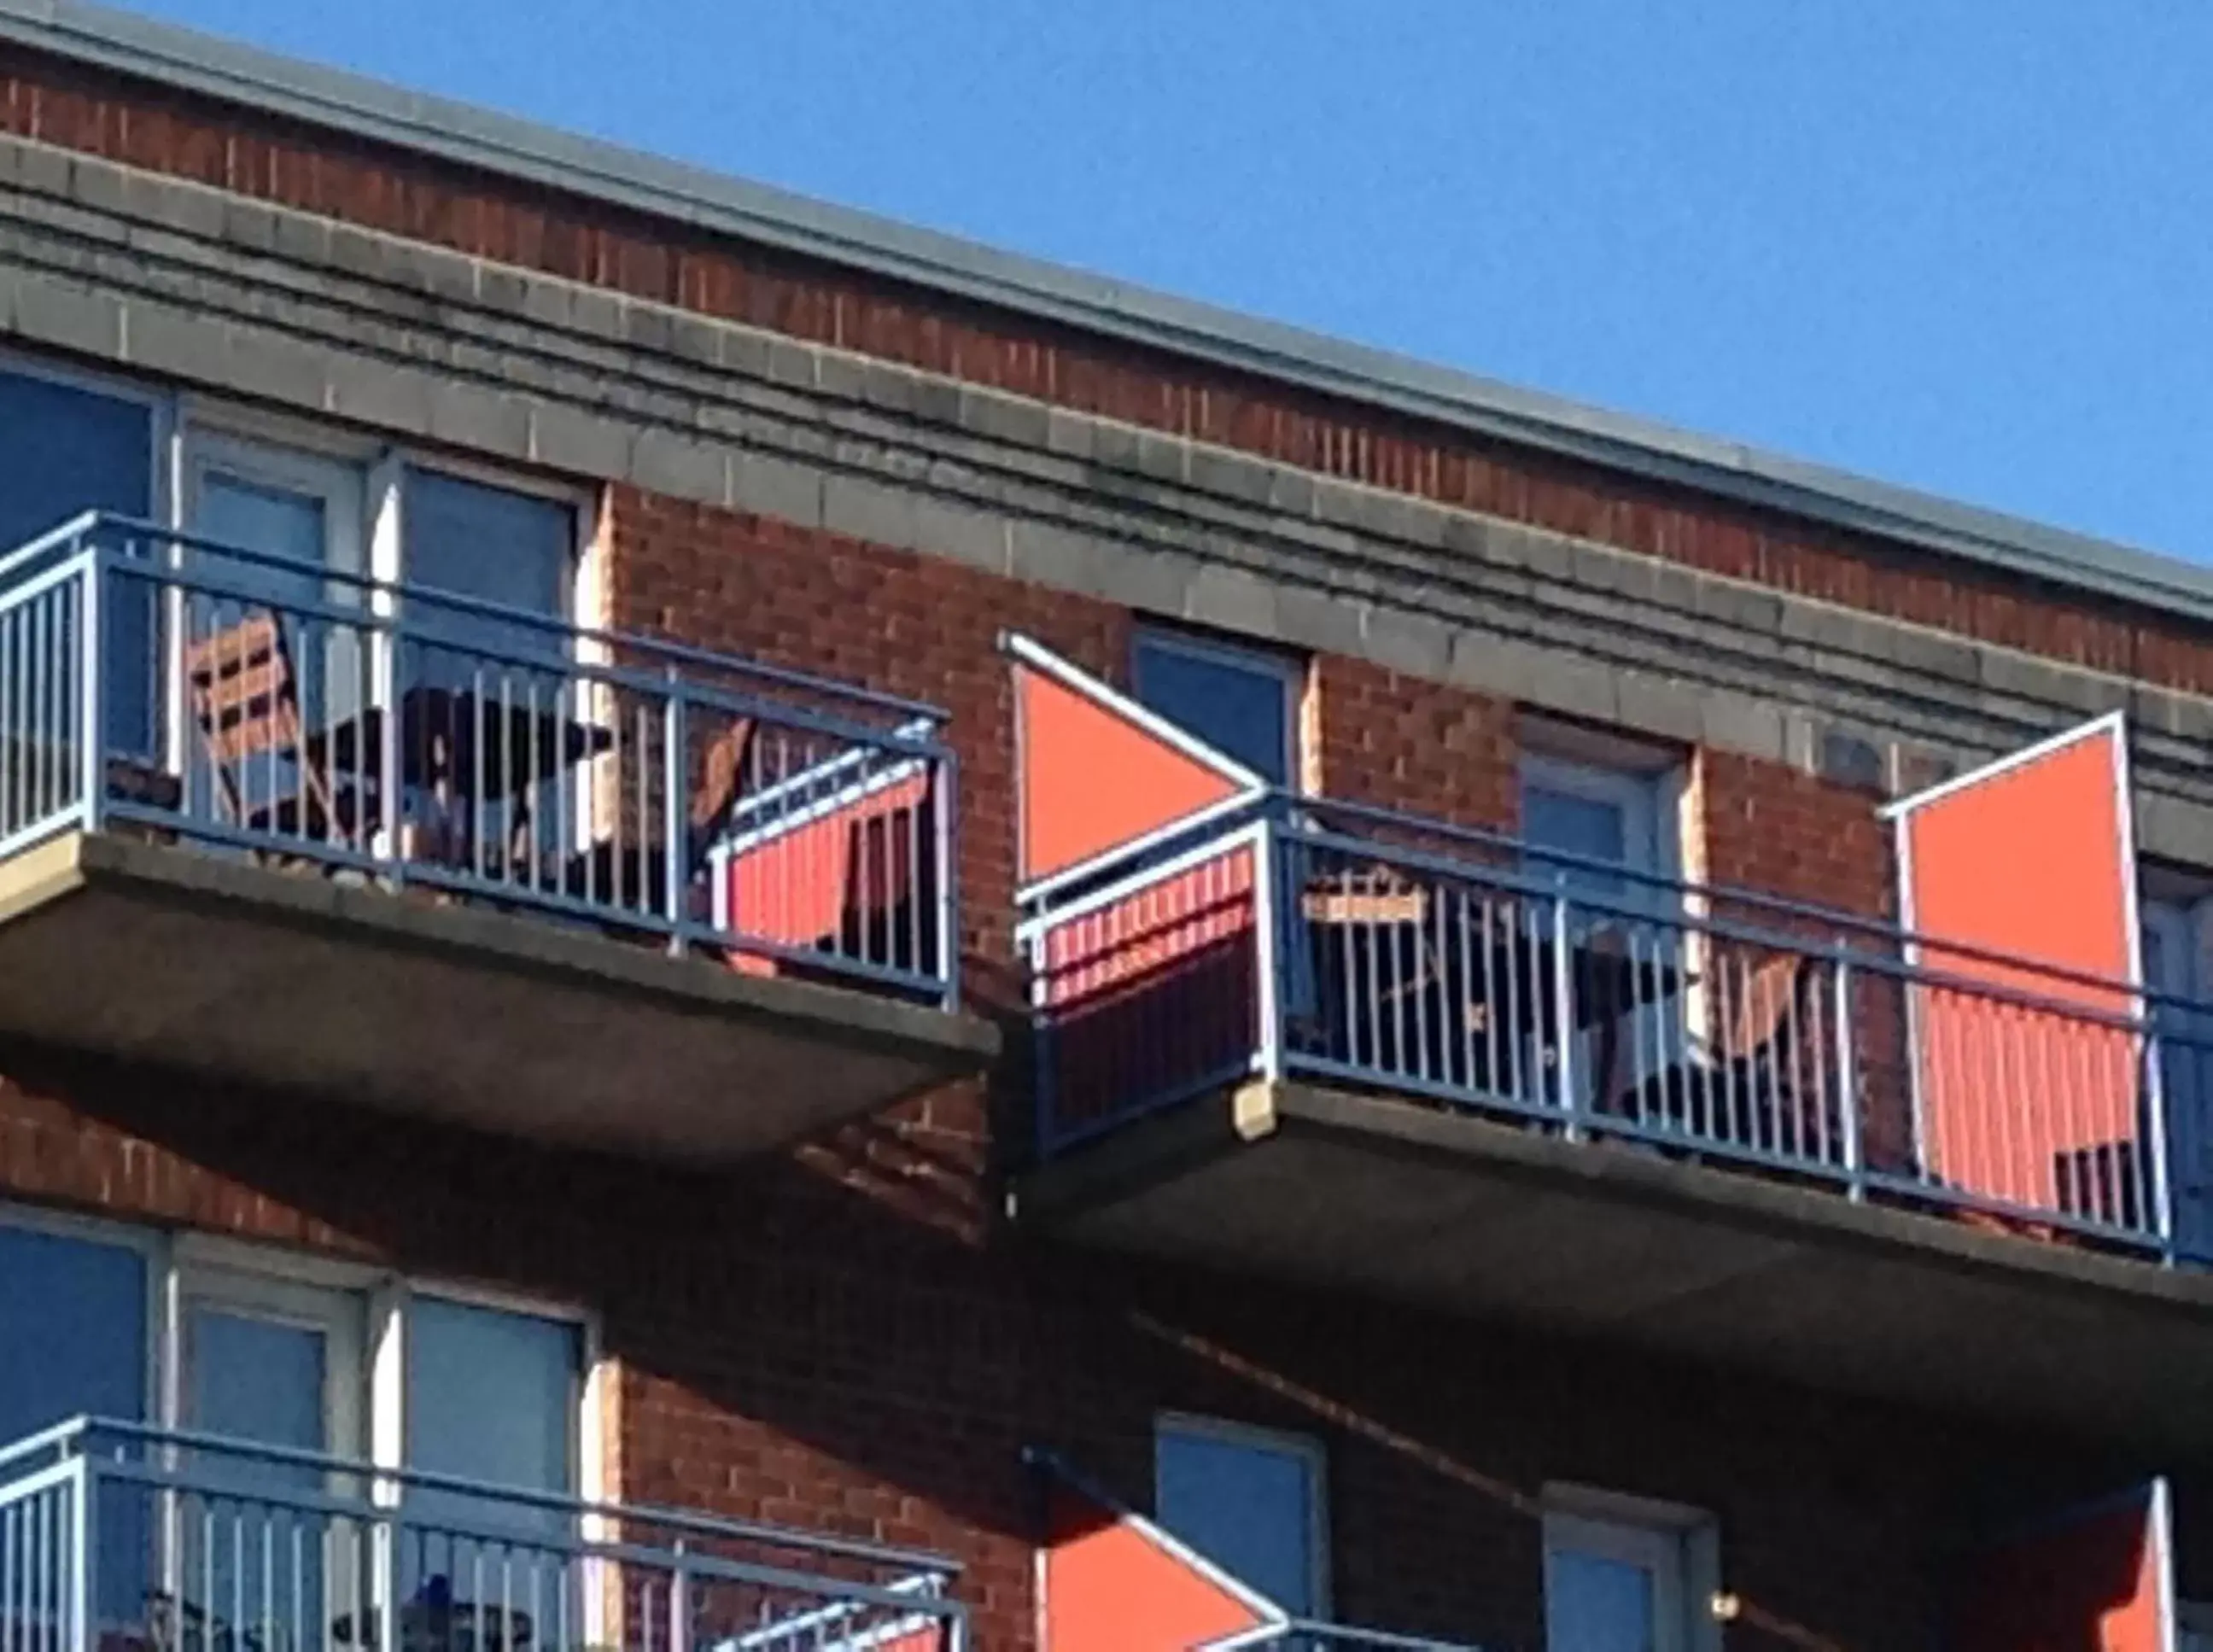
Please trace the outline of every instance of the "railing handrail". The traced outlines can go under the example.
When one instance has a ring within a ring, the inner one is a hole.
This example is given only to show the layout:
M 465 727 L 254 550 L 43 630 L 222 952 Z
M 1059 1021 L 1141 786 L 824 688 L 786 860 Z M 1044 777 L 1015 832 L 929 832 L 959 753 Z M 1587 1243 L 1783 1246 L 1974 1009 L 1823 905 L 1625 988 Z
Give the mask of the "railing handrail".
M 1215 843 L 1226 846 L 1258 817 L 1292 841 L 1389 861 L 1539 899 L 1564 895 L 1575 905 L 1630 922 L 1667 924 L 1817 959 L 1832 960 L 1918 984 L 1943 985 L 2132 1028 L 2149 1020 L 2150 1007 L 2213 1016 L 2213 1004 L 2155 987 L 1743 887 L 1673 877 L 1492 832 L 1368 805 L 1313 797 L 1276 789 L 1224 811 L 1212 812 L 1156 835 L 1139 848 L 1112 850 L 1026 891 L 1034 900 L 1076 887 L 1082 892 L 1058 906 L 1047 900 L 1017 927 L 1031 933 L 1145 885 Z M 1547 877 L 1517 867 L 1457 860 L 1438 850 L 1311 826 L 1295 819 L 1298 814 L 1342 814 L 1391 824 L 1547 863 L 1561 870 L 1605 876 L 1677 898 L 1667 910 L 1596 891 L 1567 888 L 1564 876 Z M 2149 1008 L 2142 1018 L 2124 1015 L 1935 967 L 1909 954 L 1989 965 L 2034 976 L 2056 986 L 2081 987 L 2141 1002 Z M 1735 906 L 1826 924 L 1894 947 L 1896 954 L 1691 911 L 1698 902 Z M 1138 863 L 1120 876 L 1108 875 L 1120 857 Z
M 356 1478 L 368 1484 L 458 1496 L 575 1517 L 648 1525 L 676 1533 L 825 1554 L 912 1572 L 957 1576 L 962 1568 L 958 1559 L 932 1551 L 869 1542 L 653 1504 L 608 1502 L 254 1442 L 198 1430 L 172 1428 L 84 1414 L 0 1448 L 0 1466 L 44 1453 L 94 1459 L 102 1442 L 130 1442 L 152 1448 L 206 1452 L 226 1459 Z
M 946 712 L 936 706 L 856 685 L 691 645 L 668 638 L 594 626 L 411 581 L 332 566 L 307 569 L 303 564 L 192 532 L 112 512 L 91 510 L 0 557 L 0 582 L 10 578 L 18 568 L 74 542 L 113 532 L 295 576 L 307 574 L 325 583 L 347 586 L 366 595 L 425 601 L 441 608 L 569 640 L 641 650 L 668 662 L 696 665 L 894 715 L 909 722 L 921 717 L 937 728 L 946 722 Z M 396 620 L 401 616 L 287 600 L 276 604 L 357 625 Z M 130 569 L 131 576 L 163 583 L 195 584 L 203 582 L 179 569 Z M 268 603 L 270 594 L 247 587 L 221 593 Z M 101 546 L 106 555 L 118 554 L 113 546 Z M 521 663 L 548 663 L 523 656 Z

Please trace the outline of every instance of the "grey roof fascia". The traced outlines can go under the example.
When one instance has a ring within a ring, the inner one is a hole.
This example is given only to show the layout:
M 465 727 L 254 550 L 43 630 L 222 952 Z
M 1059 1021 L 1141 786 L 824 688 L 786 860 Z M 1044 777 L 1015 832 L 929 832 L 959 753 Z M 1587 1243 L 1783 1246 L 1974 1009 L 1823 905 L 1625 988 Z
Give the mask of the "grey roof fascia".
M 83 0 L 0 0 L 0 39 L 137 77 L 975 302 L 1490 437 L 1948 555 L 2078 591 L 2213 619 L 2213 569 L 1646 421 L 1015 254 L 359 76 L 302 62 Z

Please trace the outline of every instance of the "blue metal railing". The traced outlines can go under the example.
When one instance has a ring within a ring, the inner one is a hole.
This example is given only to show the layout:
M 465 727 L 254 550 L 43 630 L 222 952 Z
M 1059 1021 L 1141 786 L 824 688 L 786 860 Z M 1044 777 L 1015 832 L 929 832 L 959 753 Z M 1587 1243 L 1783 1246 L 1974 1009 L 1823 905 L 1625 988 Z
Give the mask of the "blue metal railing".
M 2213 1009 L 2120 982 L 1903 931 L 1880 920 L 1744 890 L 1689 882 L 1377 808 L 1272 794 L 1025 890 L 1023 920 L 1040 1048 L 1038 1151 L 1049 1157 L 1161 1108 L 1248 1076 L 1307 1076 L 1550 1125 L 1569 1137 L 1627 1138 L 1830 1186 L 1854 1198 L 1882 1196 L 2172 1253 L 2178 1241 L 2168 1160 L 2171 1120 L 2213 1099 Z
M 213 849 L 314 867 L 696 948 L 817 971 L 850 984 L 951 1004 L 959 994 L 954 759 L 930 707 L 657 639 L 603 631 L 421 587 L 297 563 L 144 523 L 92 513 L 0 559 L 0 855 L 59 832 L 125 823 Z
M 958 1568 L 942 1557 L 666 1509 L 613 1505 L 142 1425 L 78 1419 L 0 1449 L 0 1644 L 13 1652 L 362 1652 L 384 1648 L 460 1652 L 564 1652 L 618 1648 L 654 1652 L 747 1648 L 763 1652 L 962 1652 L 968 1643 L 966 1609 L 949 1594 Z

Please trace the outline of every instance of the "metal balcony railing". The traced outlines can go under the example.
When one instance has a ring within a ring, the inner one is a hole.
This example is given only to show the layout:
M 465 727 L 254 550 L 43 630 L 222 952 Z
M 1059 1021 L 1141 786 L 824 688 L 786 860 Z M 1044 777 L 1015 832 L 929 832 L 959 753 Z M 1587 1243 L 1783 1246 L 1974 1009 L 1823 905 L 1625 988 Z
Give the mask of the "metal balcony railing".
M 2003 1224 L 2163 1250 L 2171 1247 L 2167 1099 L 2193 1103 L 2213 1082 L 2213 1008 L 1753 893 L 1659 878 L 1486 833 L 1358 806 L 1278 796 L 1246 802 L 1032 887 L 1022 920 L 1040 1048 L 1039 1154 L 1049 1158 L 1140 1116 L 1248 1076 L 1309 1077 L 1552 1126 L 1568 1138 L 1625 1138 L 1875 1197 L 1977 1212 Z
M 64 831 L 124 825 L 176 840 L 573 923 L 950 1005 L 957 997 L 954 759 L 930 708 L 669 643 L 594 630 L 430 589 L 295 562 L 131 521 L 93 513 L 0 559 L 0 856 Z
M 668 1510 L 609 1505 L 191 1434 L 80 1418 L 0 1449 L 0 1645 L 11 1652 L 960 1652 L 968 1643 L 965 1608 L 948 1596 L 957 1567 L 939 1557 Z

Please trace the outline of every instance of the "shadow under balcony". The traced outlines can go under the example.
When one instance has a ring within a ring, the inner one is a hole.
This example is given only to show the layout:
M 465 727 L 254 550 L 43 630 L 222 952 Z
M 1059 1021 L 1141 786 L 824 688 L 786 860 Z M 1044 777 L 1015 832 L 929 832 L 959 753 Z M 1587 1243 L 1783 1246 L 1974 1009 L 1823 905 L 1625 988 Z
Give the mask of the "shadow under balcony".
M 2191 1082 L 2201 1056 L 2165 1005 L 2025 962 L 1941 948 L 1841 916 L 1711 888 L 1640 883 L 1588 863 L 1548 866 L 1527 845 L 1342 805 L 1281 800 L 1033 892 L 1023 928 L 1033 974 L 1040 1077 L 1036 1159 L 1015 1192 L 1021 1218 L 1060 1239 L 1539 1326 L 1900 1401 L 2193 1450 L 2213 1445 L 2213 1277 L 2181 1263 L 2166 1186 L 2163 1088 Z
M 323 1092 L 537 1139 L 716 1161 L 772 1148 L 989 1064 L 996 1030 L 955 1007 L 951 762 L 928 710 L 665 643 L 594 632 L 435 593 L 331 576 L 320 594 L 302 593 L 247 550 L 91 517 L 0 561 L 0 1030 L 296 1092 Z

